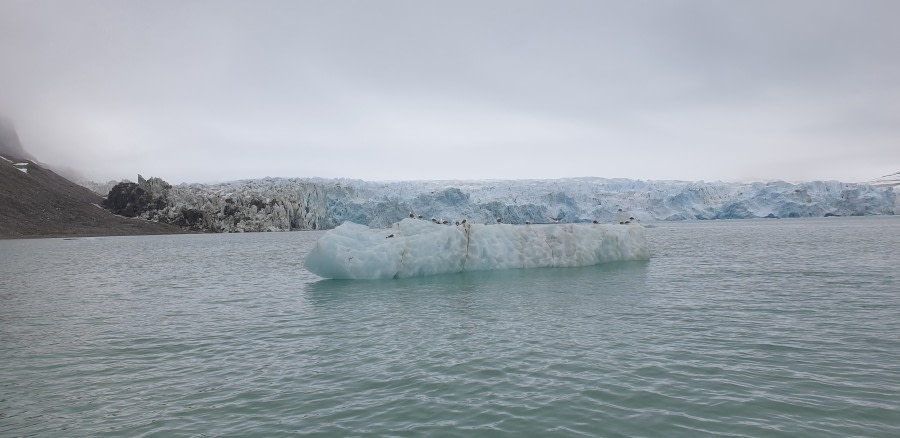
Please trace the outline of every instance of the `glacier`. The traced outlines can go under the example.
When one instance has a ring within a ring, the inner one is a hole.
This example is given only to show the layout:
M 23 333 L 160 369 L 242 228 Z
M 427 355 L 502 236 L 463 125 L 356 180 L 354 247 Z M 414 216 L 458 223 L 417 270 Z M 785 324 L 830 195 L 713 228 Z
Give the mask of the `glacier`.
M 615 261 L 648 260 L 649 254 L 643 227 L 639 225 L 579 224 L 534 224 L 522 225 L 500 224 L 438 224 L 427 220 L 407 218 L 389 228 L 375 229 L 349 221 L 328 232 L 320 238 L 305 260 L 306 269 L 321 277 L 337 279 L 388 279 L 482 270 L 547 267 L 577 267 Z
M 892 185 L 820 181 L 792 183 L 782 181 L 741 183 L 717 182 L 653 181 L 589 177 L 549 180 L 418 181 L 376 182 L 346 179 L 296 178 L 268 178 L 211 184 L 190 184 L 170 185 L 158 178 L 139 178 L 139 184 L 148 199 L 137 216 L 145 219 L 171 223 L 198 230 L 218 232 L 284 231 L 293 230 L 328 230 L 348 221 L 375 227 L 388 227 L 411 214 L 453 223 L 463 219 L 476 223 L 494 223 L 498 218 L 509 224 L 550 222 L 549 217 L 560 218 L 562 223 L 617 223 L 632 217 L 639 221 L 654 221 L 880 215 L 896 215 L 898 193 Z

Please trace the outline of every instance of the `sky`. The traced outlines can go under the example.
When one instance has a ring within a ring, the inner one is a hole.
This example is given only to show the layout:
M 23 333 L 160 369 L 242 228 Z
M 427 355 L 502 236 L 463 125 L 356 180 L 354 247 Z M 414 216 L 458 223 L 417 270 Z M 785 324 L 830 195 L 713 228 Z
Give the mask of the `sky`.
M 23 147 L 43 162 L 69 167 L 94 181 L 159 176 L 171 183 L 224 181 L 268 177 L 337 177 L 370 180 L 539 179 L 587 176 L 661 180 L 749 181 L 768 180 L 836 180 L 859 183 L 900 170 L 900 0 L 797 0 L 377 1 L 0 0 L 0 113 L 14 122 Z

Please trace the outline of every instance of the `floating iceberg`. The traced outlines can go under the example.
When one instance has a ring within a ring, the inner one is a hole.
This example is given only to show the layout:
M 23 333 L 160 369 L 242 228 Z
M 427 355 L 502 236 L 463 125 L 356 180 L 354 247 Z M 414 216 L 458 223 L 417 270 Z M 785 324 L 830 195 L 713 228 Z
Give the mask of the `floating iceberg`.
M 476 270 L 547 267 L 579 267 L 614 261 L 647 260 L 649 255 L 643 226 L 637 225 L 575 224 L 490 225 L 470 224 L 457 225 L 442 225 L 415 219 L 405 219 L 388 229 L 372 229 L 363 225 L 347 222 L 325 234 L 307 257 L 305 264 L 307 270 L 322 277 L 340 279 L 383 279 L 420 276 Z

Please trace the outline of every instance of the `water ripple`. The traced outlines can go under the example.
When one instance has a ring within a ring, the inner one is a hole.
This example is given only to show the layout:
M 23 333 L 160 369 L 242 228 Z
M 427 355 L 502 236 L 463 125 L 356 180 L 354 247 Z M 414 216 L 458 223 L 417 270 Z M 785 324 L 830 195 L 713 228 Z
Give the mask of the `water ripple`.
M 320 233 L 130 237 L 77 240 L 0 241 L 0 344 L 0 436 L 284 436 L 302 434 L 337 436 L 676 436 L 789 437 L 900 436 L 900 300 L 893 254 L 900 245 L 900 221 L 894 218 L 849 218 L 824 221 L 747 221 L 663 224 L 647 230 L 653 249 L 652 261 L 573 269 L 487 272 L 376 282 L 322 281 L 300 268 L 303 256 Z

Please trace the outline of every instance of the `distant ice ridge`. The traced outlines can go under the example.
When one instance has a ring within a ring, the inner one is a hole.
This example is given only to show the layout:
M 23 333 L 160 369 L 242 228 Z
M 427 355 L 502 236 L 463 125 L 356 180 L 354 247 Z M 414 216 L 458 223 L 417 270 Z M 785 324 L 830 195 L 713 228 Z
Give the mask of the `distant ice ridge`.
M 900 185 L 900 171 L 892 174 L 886 175 L 871 181 L 868 183 L 874 186 L 889 186 L 894 187 Z
M 542 224 L 526 225 L 492 224 L 439 225 L 425 220 L 405 219 L 390 228 L 372 229 L 366 226 L 348 222 L 326 233 L 307 257 L 305 265 L 310 272 L 326 278 L 347 279 L 390 279 L 467 271 L 546 267 L 577 267 L 615 261 L 648 260 L 649 255 L 643 226 L 637 225 L 577 224 Z
M 154 197 L 147 210 L 139 214 L 142 218 L 173 223 L 205 231 L 229 232 L 331 229 L 346 221 L 378 227 L 388 227 L 413 213 L 426 219 L 446 220 L 452 223 L 466 219 L 471 223 L 494 223 L 499 217 L 505 224 L 550 223 L 550 217 L 561 218 L 562 223 L 598 222 L 618 223 L 623 215 L 643 221 L 673 220 L 811 217 L 896 214 L 899 191 L 890 186 L 822 181 L 793 184 L 781 181 L 746 183 L 657 181 L 593 178 L 542 180 L 371 182 L 345 179 L 294 178 L 267 178 L 214 184 L 167 185 L 162 182 L 148 186 Z

